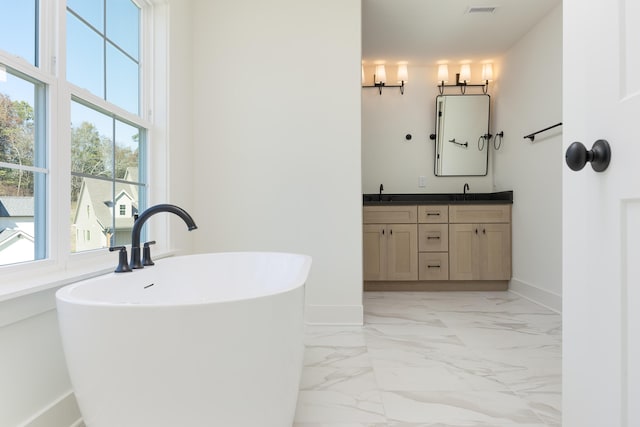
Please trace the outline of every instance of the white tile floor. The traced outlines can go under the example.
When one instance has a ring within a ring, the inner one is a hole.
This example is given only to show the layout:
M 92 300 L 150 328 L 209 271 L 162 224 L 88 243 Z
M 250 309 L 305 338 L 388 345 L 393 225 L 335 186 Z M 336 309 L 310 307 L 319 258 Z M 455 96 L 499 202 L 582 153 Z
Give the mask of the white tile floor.
M 544 427 L 561 425 L 561 315 L 507 292 L 423 292 L 367 292 L 364 296 L 365 327 L 307 327 L 305 359 L 294 427 L 456 427 L 460 426 L 487 427 Z

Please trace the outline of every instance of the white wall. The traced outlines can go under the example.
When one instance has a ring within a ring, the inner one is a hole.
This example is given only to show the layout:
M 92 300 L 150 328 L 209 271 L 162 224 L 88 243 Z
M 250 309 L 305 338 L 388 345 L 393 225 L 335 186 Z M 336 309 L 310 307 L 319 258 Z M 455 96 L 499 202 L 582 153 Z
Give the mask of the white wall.
M 60 341 L 55 308 L 55 288 L 0 302 L 0 427 L 24 426 L 29 427 L 69 427 L 76 424 L 80 416 L 71 389 Z M 155 177 L 153 182 L 161 187 L 168 186 L 170 201 L 191 210 L 193 198 L 191 168 L 192 154 L 192 96 L 191 73 L 192 62 L 191 39 L 191 10 L 189 0 L 170 0 L 168 5 L 160 6 L 166 14 L 170 12 L 170 33 L 163 29 L 156 36 L 156 43 L 166 43 L 171 47 L 169 75 L 156 81 L 159 86 L 167 85 L 171 102 L 168 112 L 154 111 L 166 118 L 170 148 L 165 158 L 170 169 L 168 177 L 164 170 Z M 183 222 L 172 223 L 172 248 L 181 251 L 189 251 L 193 234 L 186 232 Z
M 55 309 L 54 292 L 51 290 L 8 301 L 0 302 L 0 379 L 0 426 L 37 425 L 28 423 L 36 422 L 40 417 L 47 419 L 51 427 L 68 427 L 80 417 L 71 392 L 71 387 L 66 368 L 60 340 Z M 57 404 L 68 409 L 61 414 L 56 408 Z
M 506 54 L 498 71 L 498 89 L 496 97 L 495 120 L 497 128 L 504 130 L 505 136 L 502 148 L 494 154 L 495 162 L 495 185 L 498 190 L 514 189 L 513 220 L 513 278 L 510 285 L 511 289 L 545 304 L 557 310 L 561 310 L 562 242 L 561 214 L 562 210 L 562 170 L 564 159 L 562 148 L 562 126 L 538 135 L 533 144 L 522 136 L 562 121 L 562 9 L 558 6 Z
M 313 323 L 362 323 L 362 281 L 360 129 L 360 75 L 361 35 L 360 0 L 328 0 L 320 2 L 307 2 L 296 0 L 196 0 L 194 18 L 194 129 L 195 153 L 193 161 L 195 205 L 194 216 L 200 227 L 194 234 L 196 252 L 252 250 L 301 252 L 313 256 L 313 265 L 306 289 L 307 321 Z
M 490 167 L 486 177 L 435 177 L 434 166 L 435 141 L 429 139 L 429 135 L 435 132 L 435 109 L 436 97 L 439 93 L 437 86 L 437 67 L 416 66 L 408 65 L 409 79 L 403 96 L 397 88 L 384 88 L 381 96 L 376 88 L 362 88 L 362 193 L 377 193 L 382 182 L 385 193 L 435 193 L 462 192 L 464 183 L 469 183 L 471 192 L 492 192 L 493 179 Z M 387 82 L 395 85 L 396 67 L 391 65 L 387 67 Z M 374 65 L 365 65 L 366 84 L 371 84 L 373 79 Z M 472 77 L 482 75 L 479 64 L 472 69 Z M 420 176 L 426 176 L 426 187 L 418 187 Z M 483 93 L 478 89 L 468 88 L 469 93 Z M 450 75 L 455 76 L 454 66 L 450 66 Z M 446 94 L 460 94 L 448 88 Z M 406 133 L 412 135 L 410 142 L 405 139 Z M 493 92 L 490 86 L 489 93 Z

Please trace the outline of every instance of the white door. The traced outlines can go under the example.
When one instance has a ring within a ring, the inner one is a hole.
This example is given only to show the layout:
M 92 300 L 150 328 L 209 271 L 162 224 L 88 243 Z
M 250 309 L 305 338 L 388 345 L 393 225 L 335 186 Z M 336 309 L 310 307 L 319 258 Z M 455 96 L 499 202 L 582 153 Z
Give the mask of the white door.
M 563 166 L 563 340 L 563 427 L 640 427 L 640 0 L 564 0 L 563 122 L 564 150 L 574 141 L 582 141 L 589 149 L 596 139 L 608 139 L 612 152 L 611 163 L 606 171 L 597 174 L 588 163 L 582 171 L 575 172 Z

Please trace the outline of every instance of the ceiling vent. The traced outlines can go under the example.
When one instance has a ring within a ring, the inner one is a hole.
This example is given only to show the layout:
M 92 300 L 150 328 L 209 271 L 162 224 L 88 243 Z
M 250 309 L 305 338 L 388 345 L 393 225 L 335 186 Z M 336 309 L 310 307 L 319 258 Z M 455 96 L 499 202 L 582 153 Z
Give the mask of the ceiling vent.
M 477 13 L 494 13 L 494 12 L 497 8 L 497 6 L 471 6 L 467 9 L 466 13 L 470 14 Z

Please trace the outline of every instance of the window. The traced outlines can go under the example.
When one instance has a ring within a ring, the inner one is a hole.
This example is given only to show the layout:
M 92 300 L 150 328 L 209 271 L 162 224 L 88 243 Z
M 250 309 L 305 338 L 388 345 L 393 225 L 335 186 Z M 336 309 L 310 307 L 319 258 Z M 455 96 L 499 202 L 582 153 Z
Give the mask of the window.
M 119 116 L 107 111 L 103 111 L 79 98 L 74 97 L 71 104 L 71 227 L 100 230 L 101 237 L 96 234 L 93 239 L 71 242 L 72 251 L 76 252 L 129 244 L 134 220 L 133 214 L 144 207 L 146 198 L 144 180 L 140 170 L 144 171 L 146 131 L 140 126 L 127 122 Z M 129 200 L 133 208 L 132 216 L 124 217 L 127 209 L 114 210 L 121 200 Z M 78 207 L 89 204 L 91 214 L 84 217 L 76 212 Z
M 139 68 L 140 10 L 132 0 L 101 0 L 88 2 L 87 0 L 67 0 L 67 79 L 76 86 L 88 89 L 92 93 L 135 114 L 139 114 Z
M 22 0 L 18 1 L 4 0 L 0 0 L 0 30 L 0 49 L 24 59 L 33 65 L 37 66 L 39 61 L 37 56 L 38 48 L 37 36 L 39 25 L 39 21 L 37 12 L 38 8 L 38 0 Z
M 53 259 L 61 265 L 75 262 L 70 254 L 129 243 L 133 217 L 147 206 L 148 131 L 152 123 L 140 113 L 146 104 L 141 94 L 153 67 L 143 70 L 141 66 L 144 51 L 142 29 L 143 17 L 146 30 L 153 28 L 147 15 L 155 0 L 65 0 L 66 14 L 58 21 L 57 2 L 37 0 L 0 1 L 0 143 L 0 267 L 21 262 Z M 55 183 L 68 182 L 66 189 Z M 64 64 L 55 58 L 67 58 Z
M 90 2 L 83 0 L 67 0 L 67 79 L 76 86 L 86 89 L 106 102 L 99 105 L 84 97 L 81 90 L 73 95 L 71 103 L 71 227 L 92 228 L 101 232 L 92 239 L 71 242 L 71 249 L 75 252 L 126 244 L 130 239 L 134 217 L 123 218 L 127 209 L 116 211 L 115 207 L 122 198 L 130 200 L 134 211 L 143 208 L 145 203 L 144 171 L 146 131 L 139 120 L 123 117 L 118 107 L 138 115 L 140 102 L 139 89 L 139 71 L 140 9 L 130 0 L 102 0 Z M 92 204 L 92 215 L 85 219 L 76 214 L 76 206 L 82 206 L 88 199 Z
M 0 265 L 42 259 L 47 256 L 46 210 L 47 164 L 45 132 L 46 104 L 46 85 L 42 82 L 10 68 L 1 65 L 3 71 L 0 83 Z

